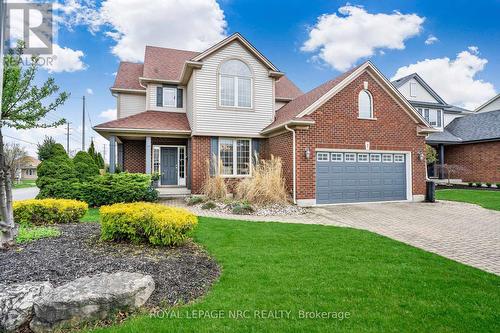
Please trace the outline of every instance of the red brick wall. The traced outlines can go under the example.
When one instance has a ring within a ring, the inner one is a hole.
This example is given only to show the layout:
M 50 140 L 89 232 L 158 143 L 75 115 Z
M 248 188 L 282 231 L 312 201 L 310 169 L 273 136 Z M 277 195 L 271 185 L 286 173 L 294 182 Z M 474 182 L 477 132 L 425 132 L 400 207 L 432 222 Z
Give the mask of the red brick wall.
M 370 150 L 384 150 L 407 151 L 412 152 L 413 188 L 413 194 L 425 194 L 426 169 L 425 162 L 418 160 L 418 152 L 424 152 L 425 138 L 416 134 L 417 126 L 403 108 L 397 104 L 369 74 L 364 73 L 312 114 L 310 114 L 316 123 L 306 130 L 297 130 L 297 199 L 310 199 L 315 198 L 315 148 L 322 148 L 365 149 L 365 142 L 370 142 Z M 358 119 L 358 94 L 363 88 L 363 81 L 369 82 L 368 89 L 373 96 L 374 114 L 375 120 L 368 120 Z M 304 152 L 307 147 L 311 152 L 311 158 L 307 160 Z
M 283 175 L 286 181 L 287 188 L 291 193 L 293 190 L 293 136 L 291 132 L 288 131 L 277 136 L 272 137 L 267 140 L 265 147 L 266 151 L 265 158 L 269 159 L 271 155 L 281 158 L 283 166 Z
M 201 193 L 201 189 L 206 175 L 206 162 L 210 157 L 210 137 L 198 136 L 193 136 L 191 139 L 192 154 L 191 163 L 191 191 L 193 194 L 197 194 Z
M 445 147 L 445 163 L 451 165 L 455 165 L 459 166 L 456 172 L 451 174 L 450 177 L 460 179 L 467 182 L 492 182 L 490 183 L 500 182 L 500 141 L 495 142 L 488 142 L 469 144 L 454 145 Z
M 135 173 L 145 173 L 145 140 L 126 140 L 122 139 L 123 147 L 124 171 Z

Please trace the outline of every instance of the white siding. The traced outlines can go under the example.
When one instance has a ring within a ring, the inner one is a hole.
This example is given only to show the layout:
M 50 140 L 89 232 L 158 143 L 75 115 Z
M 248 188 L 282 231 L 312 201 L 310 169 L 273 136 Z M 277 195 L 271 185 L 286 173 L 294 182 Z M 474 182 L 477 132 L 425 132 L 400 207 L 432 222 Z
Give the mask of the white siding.
M 194 100 L 196 101 L 194 108 L 195 120 L 194 133 L 220 135 L 227 135 L 258 136 L 261 130 L 273 121 L 275 104 L 273 92 L 274 79 L 269 77 L 267 68 L 259 61 L 238 42 L 233 42 L 203 60 L 203 67 L 195 72 Z M 218 68 L 222 61 L 234 58 L 242 60 L 248 64 L 253 72 L 253 109 L 226 109 L 218 107 Z
M 193 110 L 194 106 L 193 103 L 194 87 L 195 73 L 194 71 L 187 85 L 186 92 L 185 91 L 186 99 L 186 104 L 185 104 L 187 116 L 191 128 L 194 132 L 193 114 Z
M 281 108 L 282 107 L 287 104 L 287 102 L 277 101 L 275 103 L 275 110 L 277 110 Z
M 141 94 L 136 94 L 118 93 L 117 102 L 117 117 L 122 118 L 126 117 L 142 112 L 146 111 L 146 96 Z
M 457 118 L 465 116 L 465 114 L 458 114 L 444 113 L 444 127 L 445 127 L 452 121 Z
M 493 101 L 489 104 L 483 107 L 482 109 L 478 110 L 478 112 L 486 112 L 491 111 L 500 110 L 500 98 L 497 98 L 497 99 Z
M 186 87 L 184 86 L 180 86 L 178 87 L 183 89 L 183 108 L 162 107 L 158 107 L 156 101 L 156 91 L 157 87 L 162 85 L 154 84 L 148 84 L 147 95 L 147 100 L 148 104 L 147 106 L 147 110 L 157 111 L 178 112 L 186 112 Z
M 415 80 L 413 79 L 410 80 L 400 87 L 398 89 L 405 97 L 406 98 L 411 101 L 416 101 L 434 103 L 439 103 L 428 91 Z M 416 84 L 416 96 L 410 96 L 410 84 Z

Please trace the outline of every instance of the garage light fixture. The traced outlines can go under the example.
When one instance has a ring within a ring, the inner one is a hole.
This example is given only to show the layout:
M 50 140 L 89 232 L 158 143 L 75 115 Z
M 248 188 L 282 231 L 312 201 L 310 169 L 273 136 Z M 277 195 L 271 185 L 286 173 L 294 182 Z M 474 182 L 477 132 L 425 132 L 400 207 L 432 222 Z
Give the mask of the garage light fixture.
M 305 155 L 306 159 L 310 159 L 311 155 L 310 149 L 308 148 L 306 148 L 305 151 Z
M 423 161 L 424 159 L 424 153 L 421 151 L 420 151 L 417 153 L 419 161 Z

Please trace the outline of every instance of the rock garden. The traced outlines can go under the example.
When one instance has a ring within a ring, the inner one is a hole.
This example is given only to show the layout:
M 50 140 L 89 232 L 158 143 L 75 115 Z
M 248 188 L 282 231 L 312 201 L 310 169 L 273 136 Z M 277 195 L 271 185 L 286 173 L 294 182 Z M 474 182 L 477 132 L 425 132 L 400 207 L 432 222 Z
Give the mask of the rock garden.
M 122 317 L 135 310 L 155 311 L 159 308 L 187 303 L 204 294 L 220 274 L 219 266 L 204 250 L 189 238 L 197 223 L 197 218 L 187 210 L 142 202 L 104 206 L 100 208 L 101 223 L 84 223 L 79 221 L 87 211 L 87 204 L 75 200 L 57 199 L 17 201 L 14 206 L 14 215 L 25 238 L 15 246 L 0 253 L 0 331 L 49 332 L 58 328 L 79 327 L 97 321 L 115 320 L 118 313 Z M 51 230 L 57 232 L 40 232 L 40 230 Z

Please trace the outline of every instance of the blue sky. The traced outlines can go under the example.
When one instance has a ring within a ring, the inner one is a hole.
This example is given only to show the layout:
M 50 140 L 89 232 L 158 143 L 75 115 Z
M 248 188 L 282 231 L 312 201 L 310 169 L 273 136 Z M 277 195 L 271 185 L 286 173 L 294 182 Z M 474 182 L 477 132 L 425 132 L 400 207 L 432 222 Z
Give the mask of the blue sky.
M 353 2 L 308 0 L 310 1 L 182 0 L 150 0 L 146 6 L 138 0 L 109 0 L 102 2 L 64 0 L 57 5 L 57 14 L 62 19 L 55 43 L 61 48 L 59 68 L 53 68 L 51 72 L 40 70 L 40 79 L 53 76 L 62 89 L 72 94 L 72 98 L 57 112 L 51 114 L 48 118 L 66 117 L 71 123 L 71 145 L 73 150 L 81 145 L 81 97 L 86 94 L 89 117 L 85 126 L 107 121 L 117 103 L 109 91 L 120 60 L 139 60 L 145 44 L 168 47 L 199 50 L 234 32 L 240 32 L 305 92 L 356 64 L 369 58 L 389 78 L 418 71 L 447 102 L 472 108 L 500 90 L 500 24 L 497 16 L 500 11 L 500 1 L 359 1 Z M 9 131 L 8 135 L 33 143 L 37 142 L 46 134 L 54 135 L 59 142 L 65 142 L 64 129 L 55 130 Z M 88 129 L 87 142 L 90 136 L 95 137 L 101 151 L 106 141 Z M 24 142 L 31 153 L 35 145 Z

